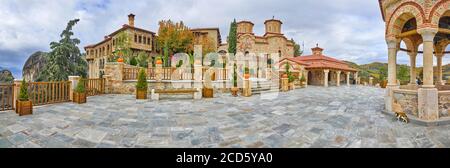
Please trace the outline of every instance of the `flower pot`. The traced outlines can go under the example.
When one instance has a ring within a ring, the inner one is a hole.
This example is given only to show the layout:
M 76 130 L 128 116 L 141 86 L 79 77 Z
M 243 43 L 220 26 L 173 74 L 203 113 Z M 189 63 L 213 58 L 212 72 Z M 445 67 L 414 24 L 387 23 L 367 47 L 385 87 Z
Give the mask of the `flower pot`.
M 155 64 L 159 64 L 157 65 L 163 64 L 162 60 L 156 60 Z
M 211 88 L 203 88 L 202 96 L 205 98 L 213 98 L 214 96 L 213 97 L 214 93 L 214 90 Z
M 388 81 L 385 80 L 381 81 L 380 86 L 382 88 L 386 88 L 387 86 L 387 82 Z
M 238 96 L 238 91 L 240 90 L 236 87 L 232 87 L 231 90 L 233 96 L 236 97 Z
M 86 99 L 87 95 L 86 97 L 86 93 L 80 93 L 74 92 L 73 95 L 73 102 L 79 104 L 83 104 L 87 102 Z
M 251 78 L 250 77 L 250 74 L 244 74 L 244 78 L 247 79 Z
M 117 62 L 122 63 L 124 62 L 124 59 L 123 58 L 119 58 L 118 57 Z
M 283 74 L 282 77 L 283 78 L 288 78 L 288 75 L 287 74 Z
M 139 100 L 147 99 L 147 89 L 137 89 L 136 94 L 136 99 L 141 99 Z
M 16 105 L 17 113 L 20 115 L 18 116 L 31 115 L 33 112 L 33 106 L 31 101 L 22 101 L 18 100 Z

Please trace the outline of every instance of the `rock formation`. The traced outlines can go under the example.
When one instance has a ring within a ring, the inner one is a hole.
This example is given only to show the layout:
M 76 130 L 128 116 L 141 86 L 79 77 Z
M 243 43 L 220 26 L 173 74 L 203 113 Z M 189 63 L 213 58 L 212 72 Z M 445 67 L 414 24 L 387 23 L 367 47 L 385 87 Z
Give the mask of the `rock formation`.
M 46 58 L 47 53 L 39 51 L 31 55 L 25 63 L 22 71 L 23 77 L 26 81 L 36 81 L 39 75 L 47 62 L 47 56 Z

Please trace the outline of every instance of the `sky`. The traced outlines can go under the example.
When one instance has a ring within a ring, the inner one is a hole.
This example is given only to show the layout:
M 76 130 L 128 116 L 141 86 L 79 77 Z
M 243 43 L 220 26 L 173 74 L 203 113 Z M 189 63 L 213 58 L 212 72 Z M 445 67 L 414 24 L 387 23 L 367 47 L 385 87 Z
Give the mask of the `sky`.
M 23 64 L 30 55 L 38 51 L 49 51 L 50 42 L 59 40 L 59 36 L 69 20 L 76 18 L 81 20 L 74 28 L 75 37 L 81 39 L 80 49 L 87 45 L 100 42 L 104 36 L 113 32 L 128 22 L 127 16 L 130 12 L 136 15 L 135 26 L 156 32 L 158 28 L 158 21 L 170 19 L 174 21 L 182 21 L 191 28 L 208 27 L 219 27 L 223 41 L 226 41 L 230 23 L 234 18 L 238 20 L 250 20 L 255 24 L 254 31 L 257 35 L 264 35 L 264 21 L 273 17 L 283 21 L 282 31 L 289 39 L 293 38 L 297 43 L 305 45 L 305 55 L 311 54 L 311 48 L 318 44 L 325 49 L 324 54 L 329 56 L 362 64 L 374 62 L 387 62 L 387 48 L 384 36 L 385 26 L 377 0 L 245 0 L 136 0 L 130 1 L 114 0 L 0 0 L 0 49 L 0 67 L 11 70 L 16 78 L 21 78 Z M 408 64 L 410 58 L 404 53 L 399 53 L 398 62 L 402 64 Z M 450 57 L 443 60 L 445 64 L 450 63 Z M 422 61 L 420 55 L 417 61 L 420 67 Z

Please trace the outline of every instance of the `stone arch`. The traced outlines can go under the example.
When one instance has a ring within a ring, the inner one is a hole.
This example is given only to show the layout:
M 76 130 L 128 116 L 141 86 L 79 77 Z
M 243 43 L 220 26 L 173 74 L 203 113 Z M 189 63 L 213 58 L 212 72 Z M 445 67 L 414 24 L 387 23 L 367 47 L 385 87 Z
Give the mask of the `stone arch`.
M 450 16 L 450 0 L 441 0 L 441 1 L 434 5 L 431 11 L 429 18 L 430 22 L 433 27 L 438 27 L 440 18 L 447 15 L 448 16 Z
M 420 5 L 414 2 L 408 2 L 401 5 L 396 9 L 395 9 L 388 22 L 387 23 L 387 28 L 386 33 L 388 37 L 390 36 L 394 36 L 400 34 L 405 23 L 410 20 L 410 19 L 415 18 L 417 22 L 417 28 L 418 28 L 424 25 L 424 22 L 426 22 L 425 17 L 423 10 Z
M 445 51 L 447 47 L 450 43 L 450 40 L 448 39 L 440 41 L 435 45 L 435 52 L 437 53 L 441 53 L 445 52 Z
M 403 38 L 402 40 L 405 44 L 406 45 L 406 49 L 412 52 L 417 52 L 418 50 L 418 46 L 420 45 L 419 41 L 420 42 L 419 40 L 410 38 Z

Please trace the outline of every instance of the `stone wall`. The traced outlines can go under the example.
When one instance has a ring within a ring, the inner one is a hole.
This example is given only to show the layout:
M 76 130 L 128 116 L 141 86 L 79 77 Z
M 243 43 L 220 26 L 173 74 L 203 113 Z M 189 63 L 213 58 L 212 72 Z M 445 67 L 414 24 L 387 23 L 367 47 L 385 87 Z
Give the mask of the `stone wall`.
M 439 117 L 450 117 L 450 91 L 440 91 L 439 94 Z
M 412 115 L 416 117 L 418 117 L 418 96 L 417 91 L 405 90 L 394 90 L 394 102 L 396 102 L 400 104 L 405 112 L 408 114 L 406 115 Z

